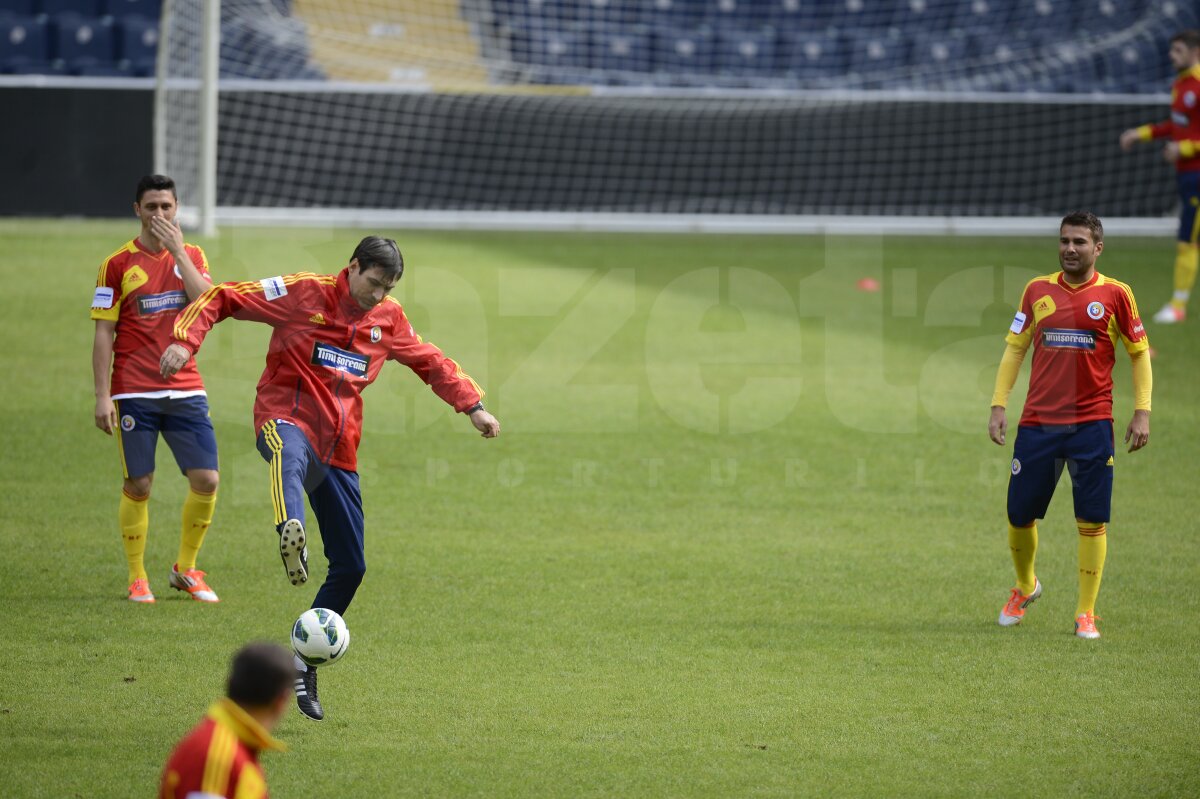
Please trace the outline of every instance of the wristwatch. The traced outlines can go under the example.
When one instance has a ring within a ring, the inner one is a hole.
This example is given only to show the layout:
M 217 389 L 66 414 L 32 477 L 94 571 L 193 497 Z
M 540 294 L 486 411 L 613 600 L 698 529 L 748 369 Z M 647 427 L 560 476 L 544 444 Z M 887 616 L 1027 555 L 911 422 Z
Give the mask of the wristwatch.
M 464 411 L 465 414 L 470 415 L 478 411 L 484 410 L 484 406 L 482 401 L 476 403 L 472 406 Z

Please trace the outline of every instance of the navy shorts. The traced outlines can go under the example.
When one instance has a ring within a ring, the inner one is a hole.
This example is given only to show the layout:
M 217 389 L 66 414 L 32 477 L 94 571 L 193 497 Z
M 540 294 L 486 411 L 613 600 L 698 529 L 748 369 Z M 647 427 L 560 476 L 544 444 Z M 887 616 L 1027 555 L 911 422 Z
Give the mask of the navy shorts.
M 1200 172 L 1180 173 L 1177 177 L 1177 182 L 1181 205 L 1180 224 L 1178 235 L 1178 240 L 1182 242 L 1197 243 L 1200 236 L 1200 227 L 1197 223 L 1200 212 Z
M 1115 443 L 1112 420 L 1099 420 L 1073 425 L 1019 426 L 1015 442 L 1007 504 L 1010 524 L 1023 528 L 1044 516 L 1065 465 L 1072 479 L 1075 518 L 1091 522 L 1108 522 L 1110 518 Z
M 142 477 L 155 471 L 155 455 L 158 436 L 160 432 L 171 450 L 181 473 L 191 469 L 218 470 L 217 446 L 206 397 L 195 396 L 180 399 L 160 398 L 128 398 L 114 401 L 118 416 L 117 436 L 121 451 L 125 478 Z

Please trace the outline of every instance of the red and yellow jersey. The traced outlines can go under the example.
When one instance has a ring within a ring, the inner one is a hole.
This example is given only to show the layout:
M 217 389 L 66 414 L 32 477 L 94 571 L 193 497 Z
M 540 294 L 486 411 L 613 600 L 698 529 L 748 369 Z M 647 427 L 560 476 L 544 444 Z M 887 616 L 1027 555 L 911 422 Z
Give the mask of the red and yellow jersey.
M 274 327 L 254 407 L 254 424 L 257 431 L 269 420 L 286 420 L 301 427 L 323 463 L 352 471 L 357 469 L 356 455 L 361 436 L 362 391 L 376 379 L 385 360 L 395 360 L 409 367 L 445 402 L 461 413 L 483 399 L 480 387 L 435 345 L 425 342 L 413 330 L 399 302 L 389 297 L 370 310 L 363 310 L 349 294 L 347 268 L 337 275 L 301 273 L 255 281 L 216 284 L 180 313 L 173 332 L 175 340 L 195 352 L 212 326 L 227 317 L 266 323 Z
M 231 700 L 223 699 L 213 705 L 204 719 L 183 738 L 169 757 L 161 778 L 159 799 L 219 799 L 268 799 L 266 781 L 258 761 L 258 752 L 264 749 L 285 750 L 285 746 L 270 735 L 253 717 Z
M 194 360 L 170 378 L 163 378 L 159 371 L 159 360 L 163 351 L 171 342 L 171 330 L 179 311 L 189 303 L 183 282 L 173 258 L 165 248 L 157 253 L 150 252 L 135 238 L 105 260 L 98 273 L 91 313 L 92 320 L 107 320 L 117 322 L 110 388 L 112 398 L 143 397 L 183 397 L 205 394 L 204 385 Z M 202 276 L 209 277 L 207 260 L 202 250 L 195 245 L 186 245 L 186 251 Z
M 1170 117 L 1166 120 L 1141 128 L 1143 138 L 1154 139 L 1169 138 L 1180 145 L 1180 157 L 1176 164 L 1177 172 L 1200 172 L 1200 64 L 1179 74 L 1172 87 Z
M 1149 345 L 1130 286 L 1097 273 L 1085 284 L 1076 287 L 1067 283 L 1062 271 L 1031 280 L 1026 286 L 1019 310 L 1006 337 L 1008 343 L 1023 350 L 1034 348 L 1028 392 L 1020 425 L 1071 424 L 1112 418 L 1112 374 L 1118 340 L 1132 354 L 1148 349 Z

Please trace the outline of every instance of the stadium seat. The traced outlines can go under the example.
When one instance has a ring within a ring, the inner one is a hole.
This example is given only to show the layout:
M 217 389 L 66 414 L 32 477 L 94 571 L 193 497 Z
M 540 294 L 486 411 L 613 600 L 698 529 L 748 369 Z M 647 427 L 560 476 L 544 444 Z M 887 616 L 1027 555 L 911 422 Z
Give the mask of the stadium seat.
M 899 0 L 835 0 L 829 19 L 830 25 L 855 36 L 868 35 L 891 26 L 898 10 Z
M 1146 11 L 1146 0 L 1077 0 L 1076 8 L 1081 29 L 1094 33 L 1109 33 L 1124 30 L 1137 23 Z
M 223 22 L 221 29 L 221 45 L 220 76 L 263 80 L 299 80 L 312 79 L 306 28 L 298 19 L 274 19 L 251 24 L 239 20 Z
M 1152 0 L 1148 15 L 1151 19 L 1160 18 L 1166 26 L 1171 28 L 1173 33 L 1185 29 L 1195 28 L 1200 25 L 1200 8 L 1194 0 Z
M 653 71 L 653 56 L 650 31 L 643 26 L 605 26 L 592 29 L 590 45 L 590 66 L 595 69 L 617 72 L 634 73 L 649 73 Z M 626 80 L 622 79 L 617 81 L 624 84 Z
M 0 17 L 26 17 L 31 16 L 37 11 L 34 0 L 0 0 Z
M 907 32 L 938 32 L 946 30 L 951 20 L 949 12 L 943 5 L 930 0 L 898 0 L 891 13 L 891 25 Z
M 81 64 L 72 73 L 84 77 L 119 77 L 124 78 L 135 77 L 131 67 L 128 63 L 118 63 L 114 62 L 104 63 L 90 63 L 86 62 Z
M 841 37 L 829 31 L 812 31 L 785 35 L 781 46 L 787 71 L 801 80 L 827 78 L 843 74 L 846 70 L 846 56 Z
M 950 28 L 974 35 L 996 35 L 1006 31 L 1009 26 L 1015 4 L 1014 0 L 972 0 L 958 4 L 950 23 Z
M 702 21 L 706 7 L 706 0 L 642 0 L 640 18 L 642 23 L 655 27 L 672 28 L 689 28 L 698 26 Z
M 118 60 L 129 64 L 134 73 L 141 76 L 154 75 L 159 33 L 158 21 L 137 16 L 124 19 L 117 23 L 118 42 Z
M 755 30 L 741 30 L 734 28 L 719 28 L 716 36 L 715 59 L 717 71 L 722 74 L 736 76 L 768 76 L 776 71 L 776 34 L 771 28 Z
M 100 0 L 41 0 L 39 11 L 51 17 L 64 14 L 76 15 L 83 17 L 96 17 L 101 15 L 101 7 Z
M 558 0 L 561 5 L 562 17 L 565 21 L 586 23 L 589 27 L 598 26 L 620 27 L 637 25 L 640 20 L 639 7 L 635 0 Z
M 563 0 L 493 0 L 494 13 L 507 26 L 513 29 L 519 28 L 525 30 L 549 26 L 560 26 L 566 12 Z
M 906 44 L 902 38 L 889 32 L 877 33 L 869 31 L 856 31 L 846 36 L 846 43 L 848 54 L 848 68 L 851 73 L 862 76 L 882 77 L 883 73 L 897 70 L 905 66 L 907 61 Z
M 0 16 L 0 72 L 15 72 L 22 68 L 27 68 L 35 72 L 49 66 L 48 36 L 46 22 L 33 17 Z
M 1107 49 L 1099 57 L 1100 80 L 1108 91 L 1135 93 L 1152 92 L 1164 92 L 1170 84 L 1170 68 L 1164 56 L 1162 42 L 1151 36 L 1140 36 L 1135 39 Z
M 521 61 L 534 66 L 556 69 L 563 68 L 575 68 L 582 69 L 588 67 L 588 45 L 586 28 L 578 26 L 555 28 L 539 26 L 531 30 L 519 31 L 516 35 L 520 41 L 520 47 L 514 46 Z
M 66 14 L 58 17 L 54 26 L 54 33 L 51 38 L 53 52 L 52 57 L 64 64 L 67 72 L 76 75 L 81 68 L 113 63 L 115 58 L 112 18 L 87 18 Z
M 709 29 L 682 29 L 670 27 L 663 27 L 654 30 L 654 62 L 658 71 L 670 75 L 679 76 L 711 74 L 715 68 L 714 56 L 715 46 L 713 35 Z
M 1022 34 L 1049 37 L 1069 38 L 1076 34 L 1077 12 L 1075 0 L 1017 0 L 1009 16 L 1009 28 Z
M 828 25 L 830 7 L 821 0 L 768 0 L 768 23 L 778 31 L 785 38 L 805 33 L 820 31 Z
M 161 17 L 162 0 L 104 0 L 103 12 L 113 16 L 118 20 L 131 17 L 138 17 L 157 20 Z
M 969 49 L 971 42 L 971 38 L 957 29 L 946 32 L 933 31 L 916 34 L 911 39 L 908 52 L 909 62 L 912 66 L 924 70 L 934 69 L 943 74 L 962 73 L 971 54 Z
M 770 6 L 766 0 L 707 0 L 704 14 L 705 22 L 718 32 L 725 30 L 756 30 L 769 25 Z

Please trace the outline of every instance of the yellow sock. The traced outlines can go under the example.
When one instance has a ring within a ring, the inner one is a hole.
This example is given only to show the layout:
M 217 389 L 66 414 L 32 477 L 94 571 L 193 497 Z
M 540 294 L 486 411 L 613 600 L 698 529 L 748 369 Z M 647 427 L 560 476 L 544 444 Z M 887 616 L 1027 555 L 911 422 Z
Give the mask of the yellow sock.
M 1036 580 L 1034 565 L 1038 539 L 1037 526 L 1035 522 L 1026 527 L 1017 527 L 1009 524 L 1009 544 L 1017 577 L 1017 586 L 1021 593 L 1027 596 L 1035 590 Z
M 1196 244 L 1180 241 L 1177 245 L 1177 254 L 1174 267 L 1174 292 L 1171 304 L 1179 310 L 1186 309 L 1191 290 L 1195 282 L 1200 261 L 1200 249 Z
M 148 530 L 149 517 L 148 510 L 148 497 L 136 498 L 123 491 L 119 508 L 119 520 L 128 566 L 129 583 L 148 577 L 144 567 L 144 555 Z
M 1085 613 L 1093 613 L 1101 582 L 1107 547 L 1106 536 L 1106 524 L 1078 521 L 1079 537 L 1078 551 L 1080 584 L 1076 617 Z
M 180 548 L 176 563 L 180 573 L 195 568 L 197 556 L 213 517 L 217 495 L 216 491 L 209 494 L 201 493 L 189 488 L 188 494 L 183 504 Z

